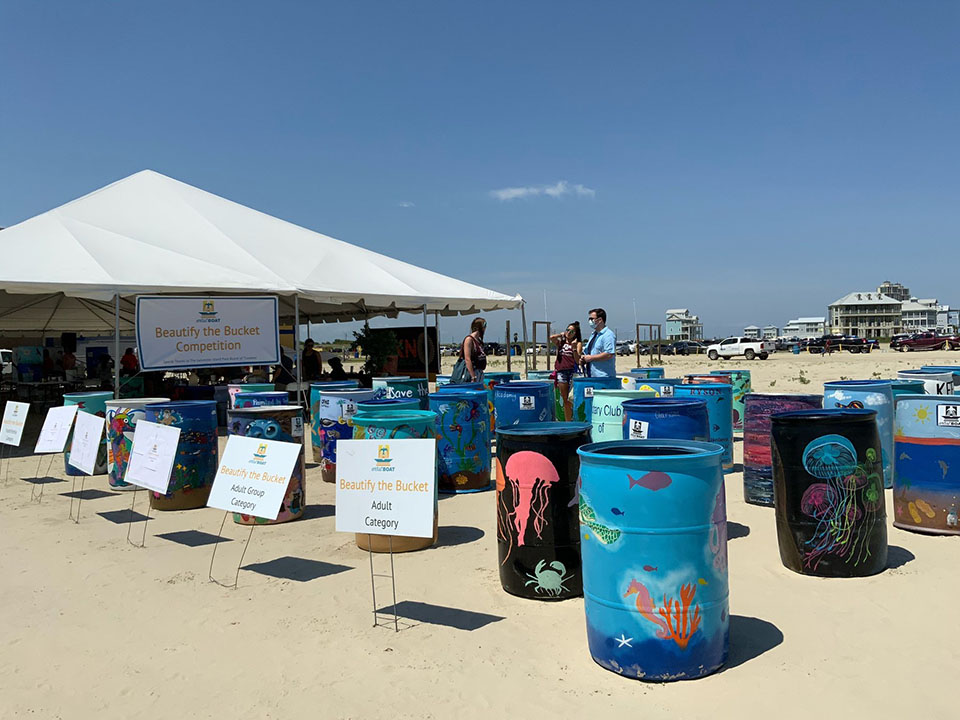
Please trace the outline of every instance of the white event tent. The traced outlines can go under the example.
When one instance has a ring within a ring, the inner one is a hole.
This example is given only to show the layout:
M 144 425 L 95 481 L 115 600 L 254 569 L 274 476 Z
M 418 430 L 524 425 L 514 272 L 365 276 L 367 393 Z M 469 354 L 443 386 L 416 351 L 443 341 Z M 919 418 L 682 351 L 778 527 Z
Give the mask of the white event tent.
M 522 297 L 502 294 L 409 264 L 298 226 L 238 204 L 147 169 L 0 232 L 0 331 L 115 331 L 118 344 L 120 332 L 133 330 L 136 294 L 270 294 L 280 296 L 281 315 L 299 324 L 302 316 L 311 321 L 355 320 L 407 311 L 426 314 L 453 315 L 523 307 Z

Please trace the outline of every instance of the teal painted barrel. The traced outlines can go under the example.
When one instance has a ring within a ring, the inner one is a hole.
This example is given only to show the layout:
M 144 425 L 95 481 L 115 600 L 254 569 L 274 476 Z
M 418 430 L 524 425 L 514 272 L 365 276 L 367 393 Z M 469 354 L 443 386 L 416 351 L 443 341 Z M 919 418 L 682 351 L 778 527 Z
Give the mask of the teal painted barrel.
M 345 381 L 314 382 L 310 384 L 310 397 L 311 441 L 313 460 L 318 463 L 322 461 L 322 448 L 321 426 L 319 413 L 320 403 L 320 392 L 325 390 L 346 389 L 359 389 L 359 382 L 355 380 Z
M 925 394 L 925 389 L 923 380 L 917 379 L 915 380 L 890 380 L 891 389 L 894 399 L 900 395 L 909 394 Z
M 921 370 L 927 371 L 944 372 L 951 372 L 953 376 L 954 394 L 960 394 L 960 366 L 950 366 L 944 365 L 942 366 L 922 366 Z
M 357 402 L 357 408 L 356 413 L 361 414 L 372 411 L 389 410 L 419 410 L 419 400 L 411 398 L 407 399 L 395 398 L 390 399 L 374 399 Z
M 289 394 L 285 391 L 263 391 L 253 392 L 242 391 L 233 396 L 233 408 L 245 408 L 286 405 L 289 403 Z
M 276 389 L 275 385 L 271 383 L 232 383 L 227 385 L 228 396 L 229 396 L 228 408 L 235 408 L 235 399 L 237 394 L 241 392 L 253 393 L 275 391 Z
M 521 378 L 519 373 L 511 372 L 484 372 L 483 379 L 483 383 L 487 390 L 488 394 L 488 405 L 491 416 L 491 436 L 494 436 L 496 424 L 496 414 L 494 404 L 494 389 L 497 384 L 515 381 L 519 381 Z
M 439 387 L 450 383 L 451 375 L 444 375 L 437 374 L 435 377 L 435 386 Z
M 499 426 L 503 427 L 511 425 L 554 421 L 554 413 L 553 384 L 546 381 L 513 381 L 499 384 L 494 389 L 494 402 L 495 412 L 499 420 Z
M 419 404 L 419 409 L 428 410 L 429 381 L 424 378 L 394 377 L 386 378 L 374 378 L 372 382 L 373 389 L 377 392 L 377 399 L 387 398 L 416 399 Z
M 652 367 L 638 368 L 633 368 L 629 370 L 629 373 L 638 377 L 650 379 L 663 378 L 665 375 L 665 369 L 662 367 Z
M 529 371 L 526 373 L 527 377 L 525 378 L 529 381 L 536 380 L 553 380 L 553 371 L 543 370 L 545 371 Z
M 712 370 L 710 374 L 730 377 L 733 388 L 732 404 L 733 420 L 733 429 L 735 433 L 742 433 L 744 429 L 745 407 L 745 396 L 752 392 L 751 377 L 750 370 L 739 369 L 735 370 Z
M 470 382 L 454 384 L 450 383 L 438 386 L 435 392 L 448 392 L 446 391 L 458 392 L 464 390 L 480 390 L 487 392 L 485 384 L 478 382 Z
M 341 389 L 324 389 L 320 391 L 318 408 L 314 423 L 320 425 L 320 444 L 319 462 L 321 466 L 321 479 L 325 482 L 334 483 L 336 479 L 336 446 L 338 441 L 352 439 L 354 425 L 353 420 L 357 412 L 357 406 L 359 402 L 375 399 L 375 391 L 371 389 L 345 388 Z M 314 458 L 317 459 L 317 448 L 314 446 Z
M 591 434 L 593 442 L 598 442 L 623 439 L 623 422 L 624 412 L 623 403 L 630 400 L 656 397 L 655 393 L 651 391 L 646 392 L 634 390 L 612 389 L 600 389 L 594 391 L 592 406 L 592 427 Z
M 866 409 L 875 411 L 877 428 L 881 443 L 881 462 L 885 488 L 893 487 L 894 471 L 893 467 L 894 441 L 894 428 L 893 395 L 890 380 L 847 380 L 824 383 L 824 409 Z
M 672 397 L 674 394 L 674 386 L 683 384 L 683 380 L 678 378 L 658 378 L 654 379 L 642 379 L 637 381 L 636 385 L 636 389 L 642 391 L 652 391 L 659 397 Z
M 595 662 L 613 672 L 641 680 L 662 681 L 697 678 L 714 672 L 727 660 L 729 620 L 726 510 L 721 463 L 723 448 L 713 443 L 671 440 L 630 440 L 589 444 L 578 449 L 582 485 L 579 497 L 584 600 L 589 650 Z
M 215 400 L 164 402 L 146 405 L 144 421 L 177 427 L 181 430 L 167 495 L 150 491 L 150 504 L 153 509 L 168 511 L 201 508 L 205 506 L 217 472 L 219 459 L 216 403 Z
M 732 385 L 728 383 L 709 383 L 693 385 L 687 384 L 674 386 L 674 398 L 685 398 L 690 397 L 707 401 L 709 428 L 709 441 L 723 446 L 722 464 L 724 472 L 734 472 L 733 449 L 732 410 Z
M 438 488 L 442 493 L 463 493 L 484 491 L 491 488 L 490 418 L 485 390 L 462 390 L 431 393 L 429 397 L 430 410 L 436 413 Z
M 93 391 L 89 392 L 68 393 L 63 395 L 63 406 L 77 405 L 79 410 L 102 418 L 106 418 L 106 402 L 113 399 L 113 393 L 109 391 Z M 102 475 L 108 473 L 108 440 L 105 432 L 98 450 L 93 475 Z M 70 450 L 73 434 L 71 430 L 65 446 L 64 455 L 65 472 L 69 476 L 81 476 L 86 474 L 69 464 Z
M 897 379 L 916 379 L 924 381 L 924 393 L 932 395 L 953 395 L 955 390 L 954 383 L 954 375 L 952 370 L 926 370 L 917 369 L 913 370 L 902 370 L 897 372 Z
M 137 422 L 145 417 L 145 407 L 150 404 L 162 402 L 170 402 L 168 398 L 157 397 L 155 398 L 129 398 L 118 400 L 109 400 L 105 402 L 106 414 L 106 430 L 108 446 L 108 482 L 111 488 L 119 488 L 134 487 L 123 480 L 128 464 Z
M 302 518 L 306 504 L 305 490 L 304 411 L 300 406 L 282 405 L 237 407 L 228 411 L 227 434 L 257 438 L 300 445 L 301 449 L 287 485 L 286 491 L 277 516 L 275 520 L 234 512 L 233 517 L 235 523 L 245 525 L 279 524 Z
M 354 439 L 384 440 L 389 439 L 436 439 L 436 413 L 429 411 L 385 411 L 373 411 L 354 417 Z M 435 497 L 434 514 L 434 533 L 432 538 L 421 538 L 396 535 L 392 536 L 380 535 L 356 534 L 356 544 L 362 550 L 370 550 L 374 552 L 390 552 L 392 539 L 392 552 L 403 552 L 423 549 L 434 544 L 437 538 L 437 505 Z M 435 480 L 437 471 L 435 462 L 433 471 Z M 418 478 L 404 478 L 415 482 Z
M 574 376 L 572 382 L 572 396 L 573 422 L 590 422 L 592 418 L 592 404 L 593 392 L 598 389 L 621 389 L 621 380 L 617 377 L 592 377 Z

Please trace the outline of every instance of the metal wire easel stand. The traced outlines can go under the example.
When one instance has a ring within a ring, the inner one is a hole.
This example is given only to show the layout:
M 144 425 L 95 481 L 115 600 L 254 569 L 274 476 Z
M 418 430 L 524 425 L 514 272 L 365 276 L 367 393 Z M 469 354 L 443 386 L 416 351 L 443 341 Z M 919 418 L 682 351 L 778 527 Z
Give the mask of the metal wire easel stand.
M 143 521 L 144 526 L 141 544 L 137 545 L 135 542 L 131 541 L 130 536 L 135 514 L 134 510 L 138 486 L 134 485 L 130 510 L 126 541 L 134 547 L 141 548 L 145 548 L 145 539 L 148 522 L 150 518 L 149 515 L 151 507 L 149 501 L 149 490 L 148 493 L 148 503 L 145 517 Z
M 256 526 L 255 524 L 250 526 L 250 530 L 238 563 L 233 584 L 226 584 L 221 582 L 213 577 L 213 569 L 217 548 L 220 543 L 222 536 L 222 531 L 230 511 L 226 511 L 217 534 L 217 539 L 215 541 L 208 574 L 208 580 L 226 588 L 237 589 L 239 574 L 245 554 L 250 544 L 253 531 Z
M 379 577 L 391 579 L 393 604 L 392 608 L 395 631 L 399 633 L 399 628 L 397 610 L 396 589 L 394 565 L 394 557 L 392 541 L 392 536 L 388 534 L 390 565 L 390 574 L 376 574 L 374 571 L 372 543 L 372 536 L 368 533 L 368 550 L 370 565 L 374 622 L 373 627 L 378 627 L 382 625 L 379 622 L 379 615 L 377 607 L 376 596 L 375 578 Z M 383 628 L 389 625 L 384 623 Z

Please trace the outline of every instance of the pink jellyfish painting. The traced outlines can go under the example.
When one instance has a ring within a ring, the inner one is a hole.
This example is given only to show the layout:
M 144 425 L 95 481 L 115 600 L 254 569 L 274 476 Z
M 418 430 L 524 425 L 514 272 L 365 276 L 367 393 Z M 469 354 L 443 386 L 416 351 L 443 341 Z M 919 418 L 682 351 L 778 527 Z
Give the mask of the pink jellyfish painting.
M 549 487 L 559 481 L 559 476 L 553 464 L 542 454 L 531 451 L 518 451 L 508 458 L 504 472 L 507 481 L 511 486 L 514 502 L 513 512 L 507 511 L 508 522 L 516 531 L 518 547 L 524 545 L 528 523 L 532 524 L 533 529 L 539 539 L 546 522 L 546 510 L 549 503 Z

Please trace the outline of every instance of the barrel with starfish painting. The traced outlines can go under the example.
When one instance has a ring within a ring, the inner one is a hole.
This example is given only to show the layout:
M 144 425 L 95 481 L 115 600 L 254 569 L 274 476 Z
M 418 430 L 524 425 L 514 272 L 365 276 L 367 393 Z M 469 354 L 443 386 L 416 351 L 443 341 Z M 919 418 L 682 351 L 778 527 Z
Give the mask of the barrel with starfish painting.
M 584 599 L 589 650 L 595 662 L 613 672 L 633 678 L 658 682 L 702 677 L 719 669 L 727 658 L 729 621 L 726 511 L 721 459 L 723 451 L 718 444 L 685 440 L 649 439 L 593 443 L 579 448 L 582 485 L 579 496 Z
M 577 497 L 577 485 L 580 464 L 576 449 L 590 442 L 591 425 L 587 423 L 565 422 L 538 422 L 497 428 L 497 531 L 500 580 L 505 592 L 522 597 L 540 600 L 559 600 L 582 595 L 582 584 Z

